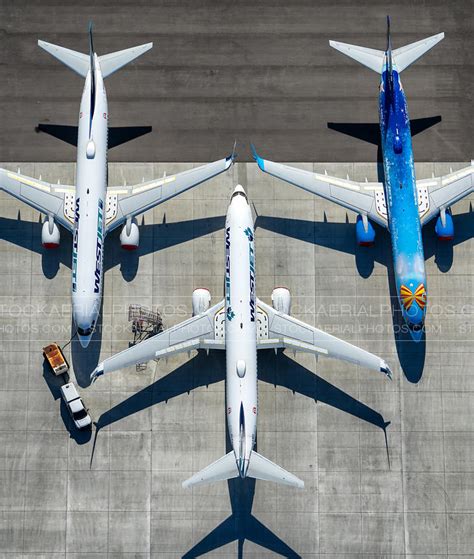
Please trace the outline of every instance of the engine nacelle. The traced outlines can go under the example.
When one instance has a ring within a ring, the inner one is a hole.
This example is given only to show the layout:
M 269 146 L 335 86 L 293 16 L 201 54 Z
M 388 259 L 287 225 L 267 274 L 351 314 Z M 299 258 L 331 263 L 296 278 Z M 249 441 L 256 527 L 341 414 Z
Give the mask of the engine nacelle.
M 291 308 L 291 296 L 290 292 L 287 288 L 283 287 L 276 287 L 272 292 L 271 298 L 273 307 L 276 311 L 289 315 Z
M 444 226 L 443 224 L 443 220 L 441 216 L 438 217 L 435 227 L 435 230 L 438 240 L 443 241 L 449 241 L 453 240 L 454 236 L 454 225 L 452 217 L 450 213 L 445 212 L 444 217 Z
M 139 229 L 137 224 L 134 220 L 130 225 L 125 225 L 122 230 L 120 236 L 121 247 L 126 250 L 134 250 L 138 248 L 139 244 Z M 129 227 L 129 232 L 127 235 L 127 230 Z
M 43 223 L 41 237 L 42 241 L 42 245 L 44 248 L 51 249 L 58 248 L 60 243 L 60 232 L 58 227 L 54 221 L 47 220 Z
M 193 291 L 192 296 L 192 302 L 193 316 L 196 316 L 206 312 L 209 308 L 211 300 L 211 295 L 208 289 L 204 288 L 198 288 Z
M 358 214 L 356 224 L 356 234 L 357 242 L 359 246 L 373 246 L 375 239 L 375 231 L 372 225 L 368 219 L 366 220 L 366 224 L 364 224 L 364 220 L 362 216 Z

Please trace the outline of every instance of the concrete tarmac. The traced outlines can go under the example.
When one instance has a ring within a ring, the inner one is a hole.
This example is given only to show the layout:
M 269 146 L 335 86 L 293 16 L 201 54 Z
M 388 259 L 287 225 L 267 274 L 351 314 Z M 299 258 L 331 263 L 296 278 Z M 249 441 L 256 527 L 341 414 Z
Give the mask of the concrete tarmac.
M 70 282 L 71 238 L 64 230 L 59 251 L 42 251 L 38 213 L 5 194 L 0 194 L 0 554 L 2 558 L 132 558 L 225 557 L 265 558 L 280 556 L 309 558 L 386 558 L 471 557 L 474 546 L 474 414 L 473 328 L 474 288 L 472 275 L 474 222 L 470 209 L 474 196 L 453 207 L 456 236 L 454 246 L 437 243 L 431 223 L 424 231 L 429 300 L 426 342 L 415 346 L 400 335 L 398 319 L 390 313 L 391 280 L 389 236 L 379 228 L 374 249 L 356 249 L 353 214 L 261 173 L 255 164 L 238 164 L 225 174 L 153 210 L 140 219 L 141 241 L 137 254 L 121 251 L 117 233 L 107 239 L 102 329 L 85 352 L 75 340 L 65 350 L 77 385 L 96 424 L 90 436 L 75 431 L 58 397 L 58 387 L 43 364 L 42 347 L 53 340 L 65 345 L 71 336 Z M 149 365 L 143 373 L 128 368 L 89 385 L 88 376 L 98 360 L 127 347 L 132 338 L 127 318 L 128 304 L 137 303 L 160 309 L 167 327 L 190 316 L 192 289 L 206 285 L 216 303 L 222 297 L 224 264 L 223 225 L 230 194 L 237 181 L 243 184 L 256 209 L 257 295 L 268 303 L 273 287 L 286 284 L 292 294 L 293 315 L 382 356 L 393 366 L 394 379 L 391 383 L 382 374 L 314 356 L 259 354 L 259 394 L 258 451 L 306 481 L 303 491 L 263 482 L 225 482 L 185 491 L 180 482 L 225 453 L 224 356 L 181 355 Z M 188 168 L 190 164 L 111 164 L 110 184 L 131 183 Z M 22 173 L 70 183 L 74 180 L 74 164 L 20 164 Z M 375 179 L 375 164 L 305 164 L 301 166 L 361 179 Z M 450 164 L 423 164 L 417 166 L 418 178 L 449 171 Z M 18 164 L 1 165 L 17 170 Z
M 106 81 L 112 126 L 153 125 L 153 133 L 109 152 L 111 161 L 211 161 L 229 153 L 237 137 L 241 160 L 250 160 L 249 142 L 253 141 L 267 158 L 283 161 L 375 161 L 376 147 L 328 129 L 327 123 L 378 123 L 378 75 L 331 49 L 327 41 L 333 39 L 378 49 L 385 49 L 386 9 L 391 11 L 394 48 L 443 31 L 447 38 L 403 73 L 402 80 L 407 93 L 411 118 L 442 116 L 442 122 L 415 138 L 415 158 L 419 161 L 468 161 L 473 157 L 474 145 L 472 137 L 474 73 L 472 58 L 472 3 L 466 0 L 417 2 L 405 0 L 388 5 L 376 0 L 358 2 L 270 1 L 194 1 L 166 2 L 102 0 L 93 4 L 60 0 L 3 0 L 0 6 L 0 161 L 75 161 L 75 149 L 54 138 L 33 132 L 38 123 L 76 125 L 83 80 L 37 47 L 38 38 L 87 53 L 87 21 L 95 21 L 95 48 L 100 55 L 153 40 L 154 49 Z

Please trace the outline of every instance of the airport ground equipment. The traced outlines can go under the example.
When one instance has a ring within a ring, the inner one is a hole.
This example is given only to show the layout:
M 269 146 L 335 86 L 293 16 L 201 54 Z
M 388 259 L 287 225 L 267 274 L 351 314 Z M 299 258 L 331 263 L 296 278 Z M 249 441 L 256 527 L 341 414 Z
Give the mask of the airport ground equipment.
M 129 307 L 128 321 L 132 323 L 132 332 L 134 335 L 134 339 L 131 345 L 135 345 L 146 339 L 163 331 L 163 322 L 159 312 L 155 312 L 143 306 L 135 304 L 131 304 Z M 146 370 L 148 364 L 146 363 L 137 363 L 136 368 L 137 372 Z
M 43 348 L 43 354 L 45 359 L 47 360 L 54 375 L 57 376 L 67 373 L 69 370 L 69 366 L 67 361 L 60 347 L 55 343 L 53 343 Z
M 91 426 L 92 422 L 91 418 L 75 386 L 72 382 L 70 382 L 60 387 L 61 395 L 72 418 L 76 427 L 79 429 L 84 429 Z

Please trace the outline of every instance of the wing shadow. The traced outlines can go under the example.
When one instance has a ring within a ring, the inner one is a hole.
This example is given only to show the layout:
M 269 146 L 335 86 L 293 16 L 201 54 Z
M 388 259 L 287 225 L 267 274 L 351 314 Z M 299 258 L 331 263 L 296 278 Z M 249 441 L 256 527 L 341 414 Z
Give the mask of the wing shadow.
M 252 509 L 255 491 L 255 480 L 235 478 L 227 481 L 232 512 L 230 516 L 215 528 L 182 556 L 187 559 L 201 556 L 235 541 L 238 541 L 238 557 L 242 559 L 245 540 L 251 541 L 264 548 L 285 557 L 296 558 L 301 556 L 296 552 L 252 514 Z M 101 416 L 96 424 L 96 438 L 100 429 L 147 408 L 197 388 L 222 381 L 225 375 L 225 353 L 211 351 L 208 357 L 203 351 L 175 370 L 112 408 Z M 282 354 L 275 355 L 272 350 L 259 352 L 259 378 L 264 382 L 279 385 L 350 414 L 383 430 L 385 434 L 388 424 L 381 414 L 342 391 L 289 358 Z M 230 450 L 229 436 L 226 429 L 226 449 Z
M 44 249 L 41 243 L 41 237 L 42 223 L 41 216 L 37 222 L 27 221 L 21 219 L 21 213 L 19 210 L 17 219 L 0 217 L 0 238 L 18 247 L 27 249 L 34 253 L 41 255 L 42 259 L 42 270 L 45 276 L 49 279 L 55 278 L 61 264 L 71 268 L 71 240 L 70 233 L 66 230 L 60 227 L 62 241 L 59 248 L 55 249 Z
M 316 245 L 354 256 L 357 269 L 361 277 L 367 278 L 371 275 L 376 261 L 386 267 L 390 256 L 388 252 L 390 245 L 390 239 L 387 231 L 378 225 L 373 223 L 376 232 L 376 244 L 372 247 L 361 247 L 356 243 L 355 224 L 348 222 L 348 217 L 345 223 L 337 222 L 328 222 L 325 217 L 324 222 L 315 222 L 307 220 L 258 215 L 255 224 L 255 228 L 261 228 L 282 235 L 307 242 L 311 242 Z
M 160 224 L 145 224 L 143 217 L 142 224 L 139 228 L 141 241 L 137 251 L 126 251 L 121 248 L 119 239 L 120 229 L 111 232 L 104 254 L 104 272 L 119 265 L 121 272 L 126 281 L 132 281 L 137 274 L 140 257 L 167 248 L 207 235 L 224 228 L 225 216 L 212 217 L 169 223 L 164 222 Z M 44 275 L 49 279 L 55 277 L 61 264 L 71 269 L 72 255 L 71 250 L 72 240 L 70 232 L 61 227 L 61 243 L 58 249 L 49 250 L 42 247 L 41 242 L 41 232 L 42 226 L 41 217 L 38 222 L 22 221 L 20 211 L 17 219 L 0 217 L 0 238 L 19 247 L 27 249 L 42 256 L 42 267 Z
M 168 223 L 165 218 L 162 224 L 145 224 L 143 216 L 139 227 L 140 237 L 140 245 L 136 251 L 126 251 L 121 248 L 119 237 L 121 228 L 112 231 L 108 237 L 108 245 L 104 255 L 104 272 L 119 265 L 124 279 L 129 282 L 134 279 L 138 271 L 140 257 L 213 233 L 224 228 L 225 216 L 212 217 Z

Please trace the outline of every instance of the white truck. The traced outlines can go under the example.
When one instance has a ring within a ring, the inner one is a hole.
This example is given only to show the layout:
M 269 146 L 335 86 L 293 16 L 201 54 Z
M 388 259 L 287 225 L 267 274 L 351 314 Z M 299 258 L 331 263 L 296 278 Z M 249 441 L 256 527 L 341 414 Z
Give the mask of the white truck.
M 92 421 L 87 409 L 79 395 L 75 386 L 72 382 L 70 382 L 60 387 L 62 397 L 71 415 L 75 425 L 79 429 L 84 429 L 91 426 Z

